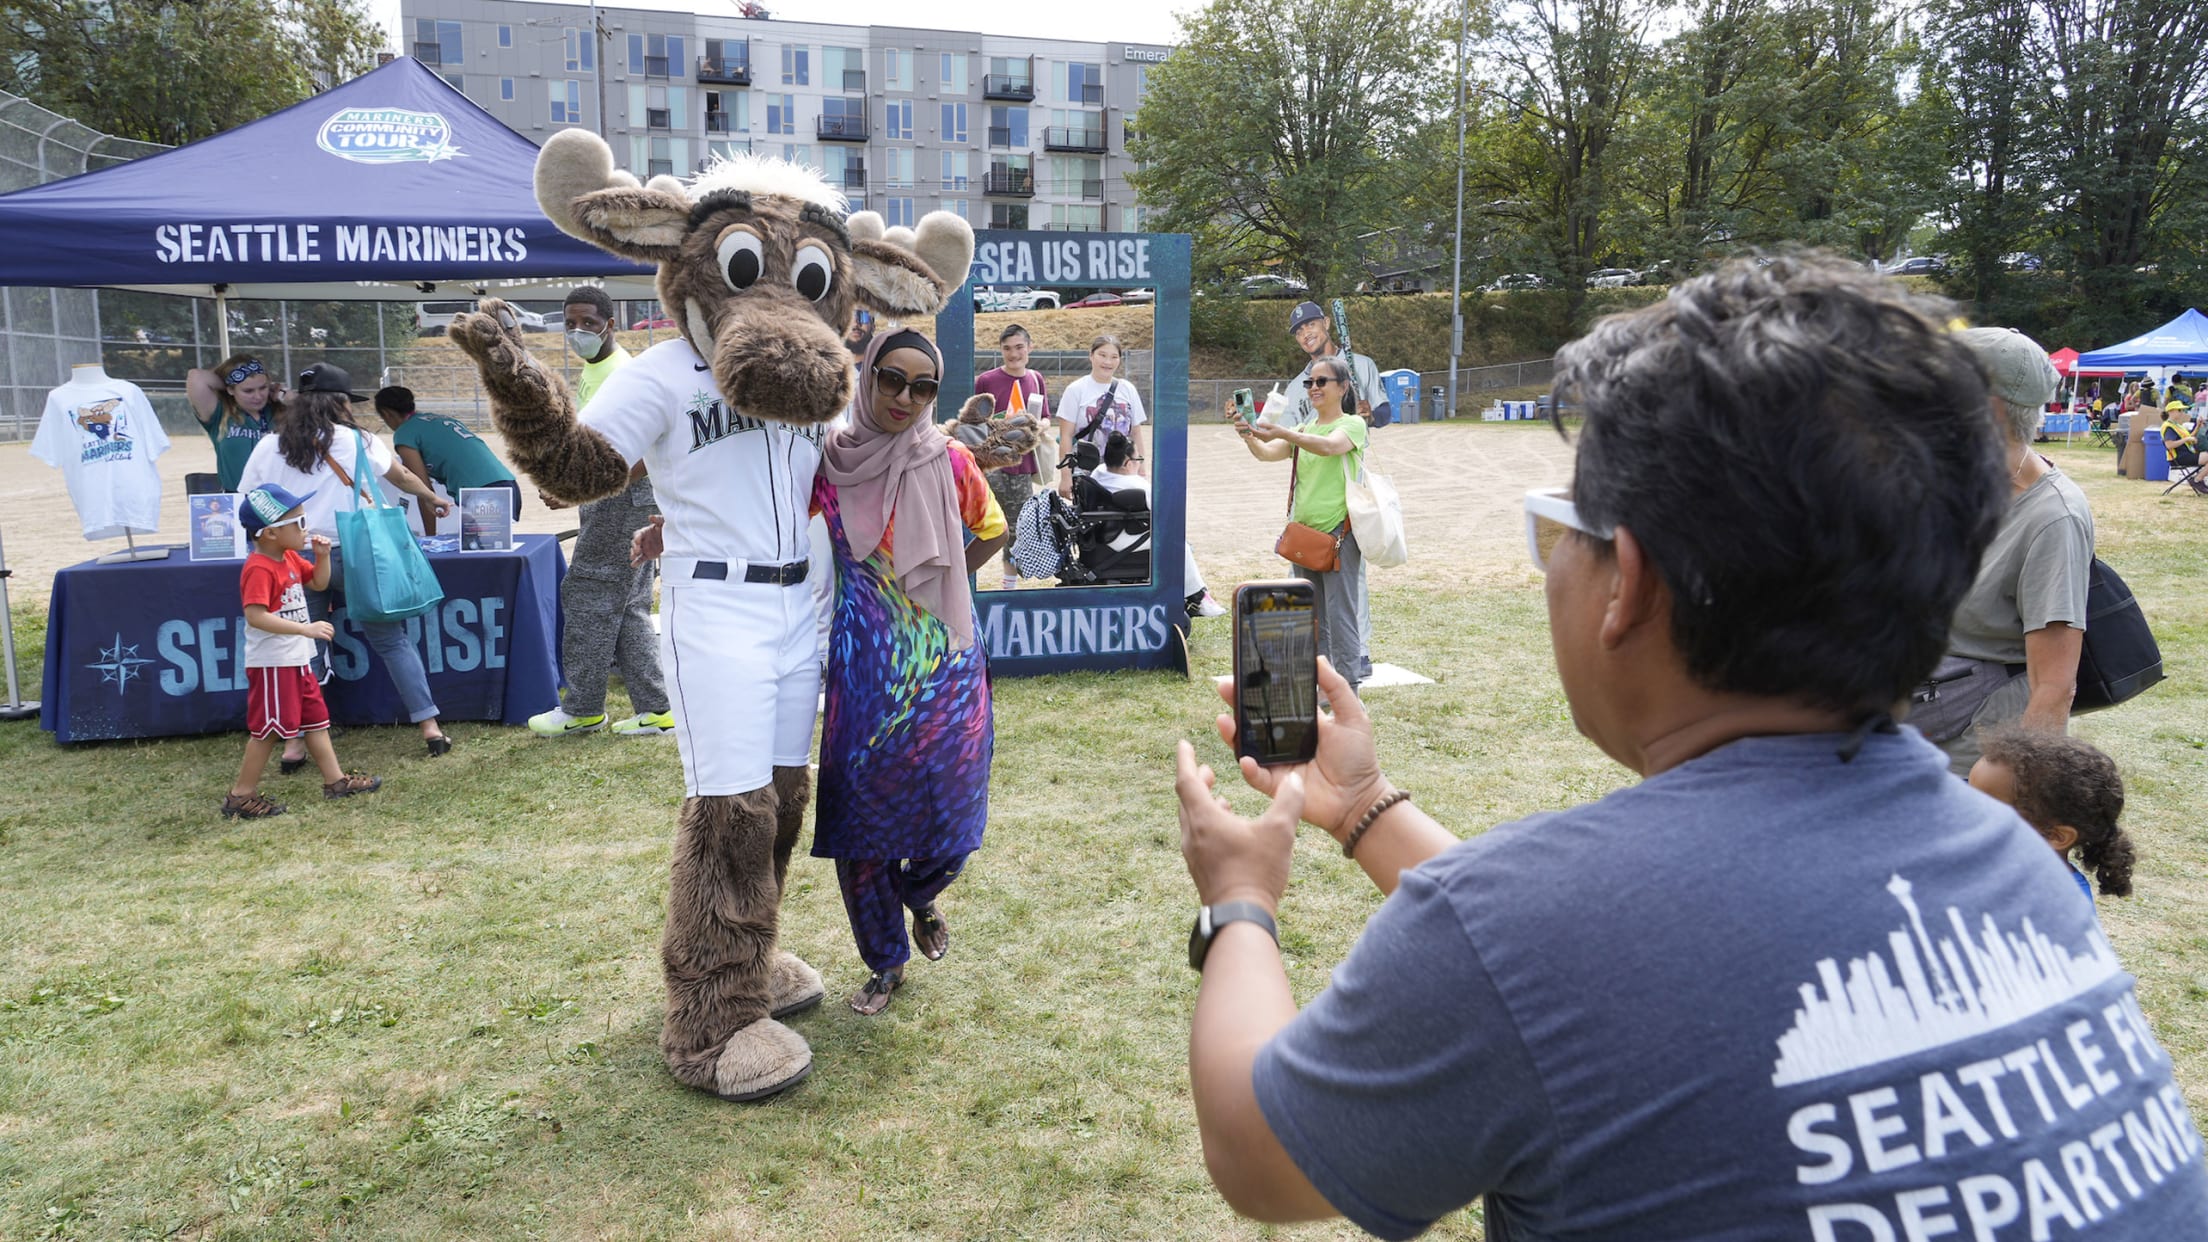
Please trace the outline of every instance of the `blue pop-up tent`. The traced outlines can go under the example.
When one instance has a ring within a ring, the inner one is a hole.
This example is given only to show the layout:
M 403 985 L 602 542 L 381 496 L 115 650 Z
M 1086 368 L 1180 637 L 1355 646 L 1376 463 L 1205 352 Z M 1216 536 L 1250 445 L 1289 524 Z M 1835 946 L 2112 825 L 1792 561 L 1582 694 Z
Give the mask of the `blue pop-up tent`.
M 2170 369 L 2208 369 L 2208 316 L 2196 309 L 2188 309 L 2176 318 L 2148 333 L 2116 345 L 2082 354 L 2077 358 L 2076 365 L 2079 370 L 2136 371 L 2153 368 Z
M 506 127 L 417 61 L 404 58 L 251 124 L 161 154 L 0 196 L 0 284 L 128 289 L 206 297 L 413 301 L 429 295 L 519 294 L 535 286 L 600 277 L 618 298 L 651 298 L 651 269 L 627 262 L 560 233 L 536 207 L 532 187 L 536 145 Z

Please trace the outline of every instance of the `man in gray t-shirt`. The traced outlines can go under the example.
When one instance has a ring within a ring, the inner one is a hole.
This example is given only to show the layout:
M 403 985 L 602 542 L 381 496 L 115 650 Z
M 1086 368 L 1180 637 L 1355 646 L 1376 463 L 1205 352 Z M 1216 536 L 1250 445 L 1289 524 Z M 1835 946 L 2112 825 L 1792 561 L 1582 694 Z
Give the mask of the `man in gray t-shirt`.
M 1282 388 L 1286 409 L 1278 412 L 1267 408 L 1267 420 L 1297 429 L 1317 418 L 1309 396 L 1308 382 L 1312 363 L 1340 353 L 1332 339 L 1330 322 L 1316 302 L 1299 303 L 1291 312 L 1290 333 L 1307 355 L 1307 365 Z M 1368 424 L 1384 423 L 1392 419 L 1392 411 L 1375 362 L 1361 353 L 1351 356 L 1352 381 L 1358 398 L 1359 412 Z M 1380 413 L 1383 406 L 1388 408 L 1387 416 Z

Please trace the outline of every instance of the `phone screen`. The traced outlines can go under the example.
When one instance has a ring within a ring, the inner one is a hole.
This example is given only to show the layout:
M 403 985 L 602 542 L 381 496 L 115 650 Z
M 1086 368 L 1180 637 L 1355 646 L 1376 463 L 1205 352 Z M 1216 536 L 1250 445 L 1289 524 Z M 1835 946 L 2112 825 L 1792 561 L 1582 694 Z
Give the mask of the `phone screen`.
M 1316 752 L 1317 735 L 1316 640 L 1313 587 L 1302 580 L 1244 584 L 1236 590 L 1236 640 L 1235 655 L 1238 752 L 1268 766 L 1309 761 Z

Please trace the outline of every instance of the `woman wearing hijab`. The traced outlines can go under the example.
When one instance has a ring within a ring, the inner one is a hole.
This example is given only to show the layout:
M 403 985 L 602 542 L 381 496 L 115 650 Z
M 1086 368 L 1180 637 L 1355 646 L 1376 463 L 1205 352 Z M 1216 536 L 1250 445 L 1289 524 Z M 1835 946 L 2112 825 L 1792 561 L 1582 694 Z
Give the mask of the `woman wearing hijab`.
M 829 435 L 812 502 L 829 527 L 837 580 L 828 663 L 813 855 L 833 859 L 857 946 L 872 976 L 849 1000 L 854 1011 L 870 1016 L 886 1008 L 909 960 L 904 914 L 912 914 L 911 942 L 931 961 L 945 956 L 949 932 L 935 902 L 983 840 L 994 728 L 984 650 L 975 642 L 968 577 L 1008 540 L 1006 520 L 966 445 L 938 433 L 931 416 L 942 373 L 940 354 L 922 334 L 905 329 L 876 335 L 863 353 L 850 426 Z

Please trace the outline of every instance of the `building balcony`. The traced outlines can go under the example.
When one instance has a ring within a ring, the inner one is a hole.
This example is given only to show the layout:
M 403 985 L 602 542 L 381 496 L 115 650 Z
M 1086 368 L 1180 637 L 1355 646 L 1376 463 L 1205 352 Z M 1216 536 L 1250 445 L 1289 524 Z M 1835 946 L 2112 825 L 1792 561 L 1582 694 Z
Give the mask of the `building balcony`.
M 1036 96 L 1032 78 L 990 74 L 983 77 L 983 95 L 985 99 L 1031 102 Z
M 671 129 L 671 110 L 666 108 L 646 108 L 646 128 L 650 130 L 665 131 Z
M 1024 209 L 1015 212 L 999 213 L 993 212 L 990 217 L 988 227 L 997 230 L 1024 230 L 1028 228 L 1028 219 Z
M 1105 153 L 1108 149 L 1105 132 L 1101 129 L 1095 129 L 1052 126 L 1044 130 L 1044 148 L 1049 151 L 1063 151 L 1097 153 Z
M 1032 198 L 1035 194 L 1034 176 L 1032 170 L 1022 169 L 992 169 L 986 174 L 984 182 L 984 193 L 988 195 Z
M 868 125 L 864 116 L 821 116 L 816 123 L 816 137 L 824 141 L 866 142 L 868 138 Z
M 704 114 L 705 131 L 710 134 L 723 134 L 736 132 L 735 119 L 732 114 L 724 112 L 708 112 Z
M 863 193 L 867 185 L 865 168 L 863 164 L 846 165 L 843 171 L 841 181 L 841 188 L 848 193 L 857 194 Z
M 1085 179 L 1080 182 L 1080 196 L 1083 200 L 1101 202 L 1105 197 L 1105 182 L 1101 179 Z
M 1011 128 L 1007 126 L 993 126 L 988 128 L 988 145 L 993 148 L 1008 148 L 1012 147 Z
M 697 62 L 696 79 L 702 83 L 748 86 L 752 83 L 751 66 L 747 57 L 700 57 Z

